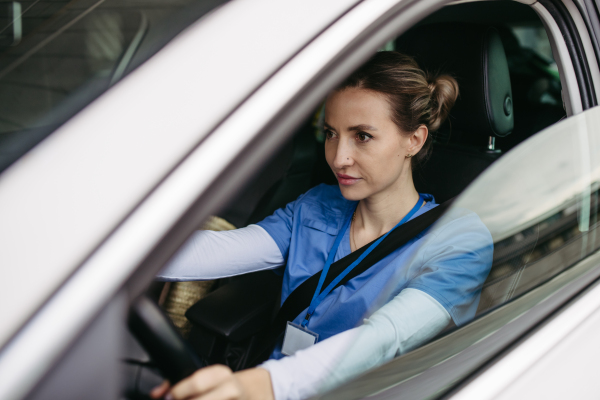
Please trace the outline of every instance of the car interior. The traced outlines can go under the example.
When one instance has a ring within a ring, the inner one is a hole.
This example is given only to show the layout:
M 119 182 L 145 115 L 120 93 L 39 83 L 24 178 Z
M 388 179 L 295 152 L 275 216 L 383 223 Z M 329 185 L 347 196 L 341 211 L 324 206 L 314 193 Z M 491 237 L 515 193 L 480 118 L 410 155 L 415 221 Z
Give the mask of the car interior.
M 422 69 L 452 74 L 458 81 L 461 93 L 450 117 L 434 136 L 434 146 L 431 157 L 425 165 L 413 172 L 417 191 L 433 194 L 438 203 L 449 201 L 457 196 L 489 166 L 520 143 L 566 116 L 561 97 L 561 84 L 542 22 L 530 7 L 514 2 L 471 2 L 447 6 L 426 18 L 386 46 L 386 50 L 392 49 L 414 56 Z M 162 307 L 203 364 L 225 363 L 235 371 L 251 366 L 249 355 L 277 311 L 279 304 L 280 273 L 276 270 L 205 282 L 154 283 L 146 293 Z M 231 229 L 256 223 L 318 184 L 338 184 L 325 161 L 323 145 L 323 105 L 320 105 L 299 127 L 291 140 L 276 153 L 251 183 L 201 229 Z M 541 257 L 541 250 L 550 236 L 544 237 L 539 224 L 523 231 L 518 242 L 513 237 L 495 244 L 493 268 L 484 285 L 477 314 L 482 316 L 527 290 L 517 284 L 524 268 L 535 257 Z M 129 394 L 142 392 L 161 380 L 157 376 L 130 385 Z M 561 221 L 563 234 L 568 236 L 576 221 Z M 130 367 L 139 375 L 140 362 L 134 362 Z M 459 328 L 450 324 L 441 336 Z

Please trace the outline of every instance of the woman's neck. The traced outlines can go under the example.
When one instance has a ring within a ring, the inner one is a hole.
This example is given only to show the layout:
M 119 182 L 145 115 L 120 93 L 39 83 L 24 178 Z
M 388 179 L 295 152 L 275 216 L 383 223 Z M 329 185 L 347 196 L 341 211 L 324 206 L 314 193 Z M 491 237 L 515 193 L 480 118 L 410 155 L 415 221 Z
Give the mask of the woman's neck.
M 395 185 L 383 192 L 377 193 L 360 201 L 357 208 L 354 223 L 354 231 L 355 235 L 367 243 L 373 239 L 382 235 L 392 229 L 402 218 L 408 214 L 418 201 L 419 195 L 415 188 L 411 177 L 401 184 Z

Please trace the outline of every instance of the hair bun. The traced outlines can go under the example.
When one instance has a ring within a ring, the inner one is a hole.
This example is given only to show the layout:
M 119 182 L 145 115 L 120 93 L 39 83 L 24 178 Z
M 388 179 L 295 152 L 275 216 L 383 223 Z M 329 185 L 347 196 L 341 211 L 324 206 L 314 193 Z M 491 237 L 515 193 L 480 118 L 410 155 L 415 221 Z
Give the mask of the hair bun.
M 429 128 L 432 132 L 438 130 L 441 125 L 448 116 L 451 109 L 455 103 L 459 94 L 458 82 L 451 76 L 446 74 L 438 75 L 427 74 L 427 78 L 428 86 L 431 92 L 431 108 Z
M 422 126 L 426 126 L 431 133 L 437 130 L 448 115 L 458 95 L 458 84 L 456 80 L 448 75 L 428 74 L 420 67 L 413 57 L 394 51 L 382 51 L 376 53 L 373 57 L 350 75 L 336 90 L 343 90 L 353 88 L 369 90 L 385 95 L 391 108 L 391 119 L 398 127 L 401 133 L 410 135 Z M 428 135 L 426 140 L 419 152 L 411 158 L 411 166 L 413 170 L 426 161 L 429 156 L 433 142 L 432 135 Z

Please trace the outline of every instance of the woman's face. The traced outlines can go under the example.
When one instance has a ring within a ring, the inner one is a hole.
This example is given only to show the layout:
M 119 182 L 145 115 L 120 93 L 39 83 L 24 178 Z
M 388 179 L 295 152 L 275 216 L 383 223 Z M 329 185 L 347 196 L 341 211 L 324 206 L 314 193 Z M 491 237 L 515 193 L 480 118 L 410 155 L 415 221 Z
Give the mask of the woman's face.
M 403 133 L 391 118 L 391 109 L 384 95 L 365 89 L 349 88 L 334 92 L 327 98 L 325 110 L 325 132 L 326 136 L 325 149 L 326 160 L 338 180 L 342 195 L 349 200 L 361 200 L 379 194 L 392 193 L 396 188 L 401 190 L 403 182 L 412 182 L 410 163 L 410 158 L 406 158 L 407 154 L 415 155 L 422 146 L 428 130 L 424 127 L 424 139 L 421 130 L 411 134 Z

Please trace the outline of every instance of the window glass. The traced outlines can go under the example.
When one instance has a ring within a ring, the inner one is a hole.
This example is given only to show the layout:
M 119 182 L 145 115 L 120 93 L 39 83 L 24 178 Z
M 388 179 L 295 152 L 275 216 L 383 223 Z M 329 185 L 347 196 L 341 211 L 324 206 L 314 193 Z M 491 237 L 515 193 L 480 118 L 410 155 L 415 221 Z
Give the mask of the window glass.
M 548 36 L 539 18 L 535 16 L 530 18 L 498 27 L 506 54 L 509 67 L 515 115 L 515 124 L 513 132 L 509 136 L 497 139 L 497 144 L 503 151 L 508 151 L 530 136 L 565 117 L 566 113 L 562 102 L 561 85 L 557 65 L 553 57 Z
M 531 289 L 565 270 L 597 249 L 599 244 L 596 232 L 600 170 L 598 148 L 598 136 L 592 127 L 598 126 L 599 113 L 597 108 L 583 116 L 566 120 L 561 125 L 533 137 L 505 157 L 500 166 L 491 168 L 477 183 L 469 189 L 456 205 L 476 211 L 491 233 L 494 239 L 494 265 L 483 290 L 480 311 L 486 311 Z
M 189 0 L 165 1 L 140 0 L 114 1 L 96 1 L 87 0 L 78 2 L 60 1 L 0 2 L 0 172 L 63 122 L 149 57 L 187 26 L 224 0 L 193 2 Z
M 540 57 L 542 57 L 547 61 L 553 61 L 553 56 L 549 40 L 543 27 L 541 26 L 512 26 L 511 29 L 514 35 L 517 37 L 521 47 L 529 49 L 535 53 Z M 556 70 L 556 65 L 554 62 L 552 68 Z
M 516 25 L 510 26 L 511 33 L 517 38 L 521 51 L 521 57 L 525 59 L 531 72 L 537 71 L 536 75 L 537 79 L 532 83 L 526 96 L 530 103 L 547 104 L 558 106 L 562 105 L 560 90 L 560 82 L 557 65 L 554 60 L 549 40 L 544 27 L 536 24 L 537 25 Z M 516 64 L 524 61 L 512 58 L 513 73 L 526 73 L 526 71 L 520 70 Z
M 559 123 L 527 140 L 490 167 L 457 199 L 448 212 L 432 229 L 444 226 L 459 212 L 475 213 L 489 231 L 493 240 L 493 262 L 489 274 L 475 291 L 480 292 L 476 312 L 470 322 L 452 324 L 430 345 L 415 352 L 404 355 L 340 390 L 336 395 L 356 392 L 356 398 L 415 378 L 425 370 L 445 361 L 494 332 L 529 309 L 556 290 L 595 266 L 580 262 L 597 251 L 600 246 L 598 231 L 598 197 L 600 186 L 600 135 L 597 128 L 600 124 L 600 108 L 596 107 Z M 453 367 L 458 377 L 445 384 L 450 385 L 470 373 L 474 365 L 458 364 Z M 348 357 L 362 350 L 351 346 L 346 353 Z M 425 389 L 434 391 L 448 388 L 437 384 Z

